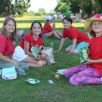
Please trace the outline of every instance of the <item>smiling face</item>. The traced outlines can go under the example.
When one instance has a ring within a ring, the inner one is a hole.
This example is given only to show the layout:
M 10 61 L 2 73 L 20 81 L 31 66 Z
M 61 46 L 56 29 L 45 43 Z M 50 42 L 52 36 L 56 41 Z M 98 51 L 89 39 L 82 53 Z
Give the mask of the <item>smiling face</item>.
M 32 29 L 32 33 L 37 36 L 39 36 L 40 33 L 41 35 L 41 30 L 42 30 L 40 25 L 38 23 L 34 23 Z
M 7 34 L 12 34 L 15 30 L 16 25 L 15 24 L 13 20 L 9 20 L 4 26 L 5 30 L 6 30 Z
M 64 28 L 68 28 L 69 29 L 71 25 L 71 22 L 68 21 L 64 19 L 63 22 Z
M 102 21 L 94 21 L 92 24 L 92 30 L 96 33 L 102 32 Z

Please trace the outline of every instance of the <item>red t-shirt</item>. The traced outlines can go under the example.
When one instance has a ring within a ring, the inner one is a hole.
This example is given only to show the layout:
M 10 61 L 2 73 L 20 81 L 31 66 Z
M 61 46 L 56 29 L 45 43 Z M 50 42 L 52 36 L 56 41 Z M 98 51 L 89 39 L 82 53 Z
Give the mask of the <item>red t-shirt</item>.
M 62 36 L 63 38 L 67 38 L 66 37 L 70 39 L 70 40 L 77 39 L 77 44 L 84 41 L 87 42 L 88 42 L 89 39 L 87 35 L 75 28 L 76 27 L 71 26 L 71 28 L 69 30 L 65 28 L 64 28 Z
M 90 39 L 89 44 L 90 46 L 89 47 L 90 53 L 89 57 L 90 55 L 90 59 L 95 60 L 102 59 L 102 36 L 98 37 L 95 37 L 91 39 Z M 102 63 L 96 63 L 94 64 L 90 64 L 90 66 L 94 67 L 102 76 Z
M 4 55 L 8 55 L 6 56 L 11 55 L 12 55 L 14 51 L 14 47 L 15 49 L 12 38 L 8 38 L 6 37 L 2 34 L 0 34 L 0 52 Z
M 49 22 L 48 23 L 44 23 L 46 24 L 44 25 L 42 31 L 42 35 L 50 32 L 53 31 L 53 27 L 51 26 Z
M 30 34 L 26 34 L 22 40 L 19 45 L 20 46 L 24 49 L 24 41 L 28 42 L 30 44 L 29 49 L 30 52 L 31 50 L 31 48 L 36 45 L 41 46 L 45 45 L 44 44 L 44 42 L 42 38 L 40 37 L 39 36 L 37 40 L 34 40 L 33 36 L 30 32 Z

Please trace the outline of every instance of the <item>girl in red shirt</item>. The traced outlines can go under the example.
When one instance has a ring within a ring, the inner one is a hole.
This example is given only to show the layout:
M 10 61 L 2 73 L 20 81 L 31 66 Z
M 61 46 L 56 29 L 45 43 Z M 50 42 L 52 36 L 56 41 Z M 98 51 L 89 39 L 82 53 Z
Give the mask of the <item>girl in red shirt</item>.
M 24 62 L 28 65 L 32 67 L 41 67 L 46 64 L 46 61 L 44 59 L 45 55 L 43 55 L 38 58 L 34 57 L 33 53 L 31 52 L 31 48 L 34 46 L 38 46 L 39 53 L 41 49 L 40 49 L 44 44 L 43 40 L 40 36 L 42 30 L 42 26 L 40 22 L 36 21 L 34 21 L 31 26 L 30 31 L 32 31 L 28 34 L 26 34 L 20 43 L 19 46 L 16 47 L 14 52 L 13 57 L 14 59 L 20 62 Z
M 55 23 L 52 16 L 50 16 L 50 15 L 46 17 L 46 19 L 45 23 L 43 27 L 42 34 L 42 38 L 45 39 L 53 36 L 54 34 L 59 40 L 61 38 L 61 34 L 57 29 L 56 31 L 55 24 Z M 51 27 L 51 25 L 52 25 L 52 26 Z
M 77 29 L 71 25 L 72 23 L 72 19 L 67 17 L 65 17 L 62 22 L 63 22 L 64 28 L 62 35 L 61 43 L 60 44 L 59 50 L 60 52 L 65 42 L 66 38 L 70 39 L 71 41 L 72 39 L 72 44 L 67 47 L 66 50 L 67 52 L 72 53 L 79 53 L 80 48 L 85 47 L 89 46 L 88 45 L 88 41 L 89 39 L 87 35 Z
M 84 64 L 70 68 L 61 70 L 58 70 L 58 73 L 63 75 L 67 78 L 69 78 L 69 83 L 73 85 L 80 85 L 93 84 L 91 85 L 98 84 L 102 84 L 102 46 L 101 48 L 102 44 L 102 17 L 98 14 L 95 15 L 91 18 L 86 21 L 85 24 L 85 29 L 93 35 L 93 37 L 94 38 L 90 39 L 89 44 L 89 58 L 91 58 L 87 60 Z
M 12 58 L 13 53 L 14 51 L 14 47 L 15 49 L 13 42 L 16 38 L 16 22 L 14 18 L 10 16 L 11 17 L 7 17 L 4 22 L 3 25 L 2 33 L 0 35 L 0 68 L 4 68 L 13 67 L 11 66 L 16 67 L 16 69 L 18 73 L 18 74 L 23 75 L 25 75 L 25 71 L 20 67 L 19 68 L 19 64 L 18 61 L 17 61 L 13 59 Z

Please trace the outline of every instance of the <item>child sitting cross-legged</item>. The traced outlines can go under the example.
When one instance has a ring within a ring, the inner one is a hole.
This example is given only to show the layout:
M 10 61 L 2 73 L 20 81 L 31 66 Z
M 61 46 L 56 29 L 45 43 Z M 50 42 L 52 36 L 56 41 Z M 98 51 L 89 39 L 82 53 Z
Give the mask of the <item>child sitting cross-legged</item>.
M 85 61 L 85 63 L 78 66 L 74 66 L 74 67 L 60 70 L 56 71 L 61 75 L 63 75 L 68 79 L 70 84 L 73 85 L 77 86 L 80 85 L 85 85 L 89 84 L 94 85 L 102 84 L 102 46 L 101 48 L 102 44 L 102 18 L 99 14 L 95 14 L 93 17 L 87 20 L 86 19 L 85 25 L 85 29 L 90 33 L 92 33 L 90 34 L 94 36 L 89 40 L 89 59 Z
M 45 45 L 44 44 L 43 40 L 40 36 L 42 30 L 42 26 L 40 22 L 36 21 L 34 21 L 31 26 L 30 31 L 30 33 L 25 35 L 21 41 L 19 45 L 19 46 L 16 47 L 14 52 L 13 57 L 14 59 L 20 62 L 24 62 L 28 65 L 32 67 L 41 67 L 46 64 L 46 63 L 45 59 L 44 59 L 46 55 L 44 54 L 40 56 L 37 56 L 36 58 L 36 55 L 35 57 L 33 53 L 36 53 L 34 52 L 32 53 L 31 49 L 36 46 L 37 47 L 36 51 L 37 49 L 39 54 L 41 50 L 41 46 Z

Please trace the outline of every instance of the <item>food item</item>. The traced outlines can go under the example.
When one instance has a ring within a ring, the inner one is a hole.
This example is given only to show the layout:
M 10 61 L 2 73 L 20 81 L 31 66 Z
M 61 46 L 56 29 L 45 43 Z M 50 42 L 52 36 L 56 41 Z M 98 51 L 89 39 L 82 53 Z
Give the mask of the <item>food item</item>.
M 26 81 L 30 84 L 33 84 L 31 85 L 36 84 L 40 82 L 38 79 L 28 78 L 28 79 L 24 81 Z
M 82 48 L 80 50 L 80 63 L 83 63 L 89 59 L 88 55 L 88 51 L 86 47 Z
M 60 78 L 60 75 L 59 74 L 55 74 L 55 78 L 58 79 Z
M 33 46 L 31 49 L 32 52 L 35 58 L 38 58 L 38 47 L 37 46 Z
M 53 84 L 53 80 L 48 80 L 49 85 L 50 84 Z

